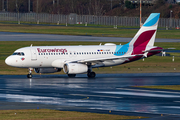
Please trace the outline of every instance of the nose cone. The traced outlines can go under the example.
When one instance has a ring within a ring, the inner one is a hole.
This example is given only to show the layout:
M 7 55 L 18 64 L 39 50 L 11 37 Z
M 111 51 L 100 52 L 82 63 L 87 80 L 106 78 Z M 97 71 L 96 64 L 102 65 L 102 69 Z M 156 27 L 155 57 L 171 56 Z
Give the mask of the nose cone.
M 5 59 L 5 63 L 10 66 L 13 66 L 13 58 L 10 56 Z
M 8 57 L 5 59 L 5 63 L 8 65 L 11 65 L 12 64 L 11 61 L 10 57 Z

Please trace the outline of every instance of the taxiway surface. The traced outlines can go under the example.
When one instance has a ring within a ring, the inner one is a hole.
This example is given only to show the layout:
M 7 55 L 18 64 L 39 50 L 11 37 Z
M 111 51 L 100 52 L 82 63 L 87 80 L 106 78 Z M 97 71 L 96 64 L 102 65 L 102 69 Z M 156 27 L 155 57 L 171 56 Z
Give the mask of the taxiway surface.
M 0 32 L 0 41 L 82 41 L 99 42 L 130 42 L 132 38 L 128 38 L 114 37 L 102 37 L 88 36 L 84 35 L 86 36 L 80 36 L 66 35 L 62 35 L 46 34 L 39 34 L 23 33 L 7 32 Z M 157 39 L 156 37 L 156 42 L 180 42 L 180 39 Z
M 95 79 L 89 79 L 84 75 L 79 75 L 75 78 L 69 78 L 65 75 L 36 75 L 31 79 L 26 78 L 26 76 L 12 75 L 0 75 L 0 109 L 30 109 L 45 108 L 61 110 L 72 110 L 85 112 L 108 113 L 114 114 L 133 115 L 138 115 L 151 117 L 159 119 L 160 115 L 163 120 L 162 114 L 167 117 L 180 119 L 180 91 L 165 90 L 147 89 L 139 88 L 135 86 L 154 85 L 180 85 L 180 73 L 152 73 L 150 74 L 98 74 Z

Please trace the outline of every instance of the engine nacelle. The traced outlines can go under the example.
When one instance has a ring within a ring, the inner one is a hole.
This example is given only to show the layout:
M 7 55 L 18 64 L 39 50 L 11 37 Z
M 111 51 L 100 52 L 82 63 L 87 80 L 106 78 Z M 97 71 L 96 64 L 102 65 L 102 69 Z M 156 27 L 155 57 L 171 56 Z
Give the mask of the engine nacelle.
M 60 72 L 62 70 L 59 68 L 36 68 L 33 70 L 37 73 L 51 73 Z
M 68 64 L 64 64 L 63 69 L 66 74 L 79 74 L 84 73 L 88 71 L 88 66 L 84 64 L 72 63 L 66 63 Z

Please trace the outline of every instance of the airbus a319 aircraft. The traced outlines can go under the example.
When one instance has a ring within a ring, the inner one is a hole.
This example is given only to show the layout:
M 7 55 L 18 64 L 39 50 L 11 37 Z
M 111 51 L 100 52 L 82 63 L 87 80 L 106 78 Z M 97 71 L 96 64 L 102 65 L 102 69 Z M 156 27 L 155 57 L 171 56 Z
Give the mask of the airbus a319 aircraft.
M 154 46 L 155 39 L 160 13 L 152 13 L 148 18 L 144 24 L 130 42 L 124 45 L 118 45 L 111 43 L 107 43 L 102 45 L 76 46 L 33 46 L 21 48 L 17 50 L 10 56 L 6 58 L 5 63 L 10 66 L 22 68 L 28 68 L 29 70 L 28 78 L 32 78 L 32 70 L 34 69 L 36 73 L 51 73 L 58 72 L 62 70 L 70 77 L 74 77 L 78 74 L 87 73 L 88 78 L 93 78 L 97 75 L 92 70 L 92 68 L 105 67 L 118 65 L 138 60 L 144 58 L 146 58 L 159 53 L 164 50 L 163 48 Z

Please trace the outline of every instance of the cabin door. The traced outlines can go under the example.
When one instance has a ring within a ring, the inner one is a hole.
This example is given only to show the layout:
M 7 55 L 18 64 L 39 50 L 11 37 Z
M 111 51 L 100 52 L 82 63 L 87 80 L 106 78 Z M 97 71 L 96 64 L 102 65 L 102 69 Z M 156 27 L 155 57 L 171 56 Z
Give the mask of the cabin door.
M 33 61 L 37 60 L 37 53 L 35 49 L 31 49 L 30 52 L 31 50 L 31 60 Z

